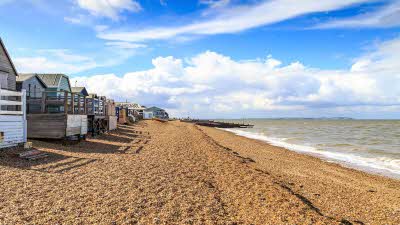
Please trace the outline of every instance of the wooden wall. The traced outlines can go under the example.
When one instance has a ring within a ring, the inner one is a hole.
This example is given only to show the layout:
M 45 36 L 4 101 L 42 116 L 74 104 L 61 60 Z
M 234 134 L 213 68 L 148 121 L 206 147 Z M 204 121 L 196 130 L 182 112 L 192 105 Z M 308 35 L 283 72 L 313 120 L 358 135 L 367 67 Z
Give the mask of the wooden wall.
M 63 90 L 66 91 L 71 92 L 71 88 L 70 84 L 69 79 L 64 76 L 62 76 L 60 83 L 58 87 L 59 90 Z
M 79 135 L 87 135 L 87 115 L 76 115 L 54 114 L 27 114 L 28 126 L 28 138 L 34 138 L 57 139 L 61 139 L 68 136 Z
M 57 139 L 61 139 L 65 137 L 66 133 L 66 125 L 67 119 L 66 115 L 62 114 L 27 114 L 28 132 L 28 138 L 42 138 Z
M 108 129 L 111 131 L 112 130 L 116 130 L 117 128 L 117 116 L 108 116 L 108 127 L 109 125 Z
M 24 118 L 23 116 L 5 115 L 0 115 L 0 149 L 2 148 L 14 146 L 18 145 L 20 143 L 25 143 Z
M 67 115 L 67 119 L 66 136 L 81 135 L 85 135 L 87 134 L 88 126 L 87 116 L 85 115 Z
M 13 69 L 10 61 L 7 56 L 6 51 L 2 46 L 0 43 L 0 84 L 0 88 L 12 90 L 16 90 L 16 77 L 17 75 Z
M 24 81 L 20 87 L 20 85 L 16 85 L 18 86 L 18 91 L 20 91 L 23 89 L 27 90 L 26 91 L 27 98 L 41 98 L 42 96 L 42 92 L 45 91 L 45 87 L 43 85 L 38 79 L 36 76 L 32 76 L 31 78 Z M 29 86 L 30 84 L 30 88 L 29 90 Z

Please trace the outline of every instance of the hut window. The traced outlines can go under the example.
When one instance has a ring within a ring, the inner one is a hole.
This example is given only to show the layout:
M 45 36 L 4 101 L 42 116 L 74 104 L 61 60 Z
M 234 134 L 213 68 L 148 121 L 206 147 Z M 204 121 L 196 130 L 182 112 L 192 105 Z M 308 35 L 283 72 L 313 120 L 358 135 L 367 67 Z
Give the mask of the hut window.
M 28 95 L 30 98 L 31 94 L 31 84 L 28 84 Z
M 35 84 L 34 86 L 34 91 L 33 96 L 35 99 L 36 95 L 36 88 L 37 88 Z

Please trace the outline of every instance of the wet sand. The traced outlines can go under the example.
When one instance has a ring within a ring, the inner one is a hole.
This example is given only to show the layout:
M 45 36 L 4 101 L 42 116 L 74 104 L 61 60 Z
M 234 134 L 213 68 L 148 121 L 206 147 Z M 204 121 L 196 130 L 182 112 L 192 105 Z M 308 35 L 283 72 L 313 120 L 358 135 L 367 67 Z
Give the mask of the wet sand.
M 122 126 L 116 131 L 74 145 L 64 146 L 59 143 L 34 141 L 35 147 L 50 154 L 48 159 L 31 162 L 13 157 L 18 150 L 0 152 L 0 224 L 86 224 L 90 223 L 103 224 L 341 224 L 400 224 L 400 181 L 368 174 L 322 161 L 313 157 L 299 154 L 258 141 L 240 137 L 224 131 L 177 122 L 162 123 L 155 121 L 144 121 L 134 126 Z

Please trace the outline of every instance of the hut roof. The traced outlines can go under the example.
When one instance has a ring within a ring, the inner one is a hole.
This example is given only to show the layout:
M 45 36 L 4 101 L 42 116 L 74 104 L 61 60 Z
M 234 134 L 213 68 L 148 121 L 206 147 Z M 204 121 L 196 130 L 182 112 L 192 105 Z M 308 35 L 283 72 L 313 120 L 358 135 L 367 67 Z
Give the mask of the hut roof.
M 144 110 L 145 108 L 146 107 L 139 105 L 141 104 L 135 103 L 122 102 L 118 102 L 117 101 L 116 106 L 120 107 L 124 107 L 132 109 L 140 110 Z
M 17 83 L 21 83 L 32 78 L 32 77 L 36 77 L 41 84 L 42 84 L 44 88 L 47 88 L 47 86 L 39 76 L 36 75 L 38 74 L 18 74 L 17 78 L 16 76 L 16 81 Z
M 68 76 L 67 76 L 63 74 L 37 74 L 37 76 L 48 86 L 46 87 L 53 88 L 57 88 L 60 82 L 60 80 L 62 77 L 66 77 L 69 80 Z
M 147 108 L 146 107 L 145 111 L 149 112 L 153 111 L 151 112 L 160 111 L 165 111 L 165 110 L 154 106 L 153 107 Z
M 98 98 L 98 95 L 95 93 L 89 93 L 88 96 L 88 98 Z
M 89 94 L 86 89 L 85 87 L 72 87 L 71 89 L 72 93 L 80 93 L 84 95 L 85 96 L 89 96 Z

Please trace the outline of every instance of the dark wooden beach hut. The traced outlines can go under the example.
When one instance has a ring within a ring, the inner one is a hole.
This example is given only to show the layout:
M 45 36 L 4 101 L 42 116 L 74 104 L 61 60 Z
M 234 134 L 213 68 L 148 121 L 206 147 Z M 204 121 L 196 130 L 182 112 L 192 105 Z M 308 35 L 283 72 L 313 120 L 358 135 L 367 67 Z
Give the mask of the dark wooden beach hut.
M 86 99 L 86 111 L 88 119 L 88 131 L 92 133 L 92 135 L 103 133 L 107 131 L 108 129 L 107 121 L 106 116 L 106 97 L 102 96 L 98 96 L 97 94 L 93 93 L 89 93 L 89 94 Z
M 47 86 L 46 85 L 36 74 L 19 74 L 16 80 L 16 85 L 17 91 L 27 90 L 26 91 L 26 96 L 27 100 L 36 100 L 41 99 L 42 96 L 44 91 L 46 91 Z M 40 105 L 31 105 L 26 107 L 27 114 L 28 113 L 39 113 L 41 109 Z
M 79 112 L 84 112 L 84 114 L 87 114 L 86 109 L 86 99 L 89 95 L 88 91 L 87 90 L 85 87 L 72 87 L 71 89 L 72 93 L 74 96 L 74 102 L 75 106 L 74 108 L 77 114 Z M 84 98 L 81 98 L 82 97 Z
M 31 112 L 27 115 L 28 123 L 28 138 L 64 139 L 75 136 L 76 137 L 84 137 L 87 133 L 87 117 L 85 111 L 85 96 L 79 93 L 73 93 L 68 76 L 63 74 L 36 74 L 45 83 L 46 87 L 40 99 L 30 99 L 26 102 L 29 108 L 36 107 L 40 107 L 40 112 Z

